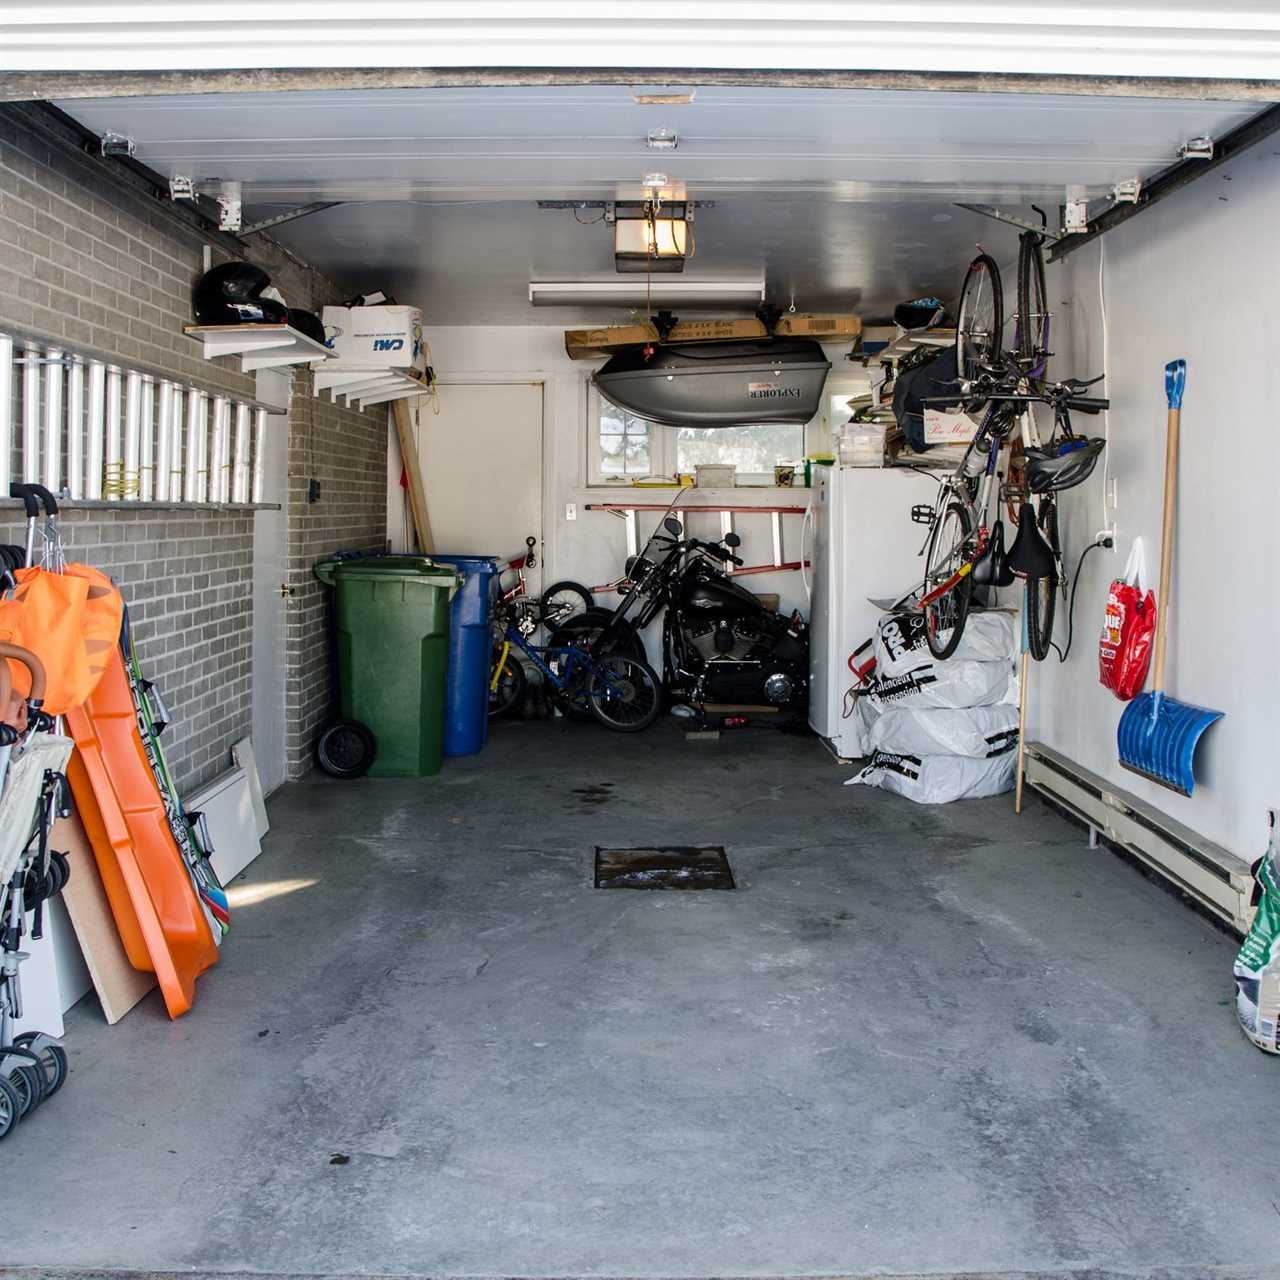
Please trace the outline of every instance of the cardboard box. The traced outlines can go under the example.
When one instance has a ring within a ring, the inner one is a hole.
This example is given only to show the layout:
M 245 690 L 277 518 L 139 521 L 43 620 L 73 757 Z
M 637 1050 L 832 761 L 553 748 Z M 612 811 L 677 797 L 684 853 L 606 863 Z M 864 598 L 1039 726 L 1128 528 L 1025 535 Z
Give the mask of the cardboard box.
M 624 347 L 661 341 L 656 327 L 646 322 L 634 324 L 565 331 L 565 349 L 572 359 L 602 358 Z M 776 336 L 809 337 L 822 341 L 834 341 L 857 338 L 863 332 L 860 317 L 851 314 L 823 315 L 796 314 L 780 317 L 775 330 Z M 756 317 L 735 319 L 679 321 L 665 338 L 668 343 L 716 341 L 767 337 L 767 329 Z
M 929 444 L 943 444 L 966 443 L 974 437 L 980 425 L 978 421 L 961 412 L 942 411 L 935 408 L 926 407 L 923 414 L 924 422 L 925 442 Z
M 820 341 L 833 341 L 858 338 L 862 332 L 862 322 L 856 314 L 784 314 L 778 321 L 774 332 L 779 336 L 810 337 Z
M 576 359 L 603 358 L 624 347 L 659 342 L 660 338 L 656 327 L 646 321 L 636 324 L 564 331 L 567 355 Z M 729 320 L 678 321 L 665 339 L 669 343 L 731 340 L 737 338 L 757 338 L 766 336 L 765 327 L 757 318 Z
M 411 369 L 421 373 L 426 371 L 426 353 L 420 309 L 406 306 L 384 306 L 349 308 L 337 306 L 325 306 L 322 317 L 328 344 L 337 357 L 325 363 L 326 372 L 347 369 Z

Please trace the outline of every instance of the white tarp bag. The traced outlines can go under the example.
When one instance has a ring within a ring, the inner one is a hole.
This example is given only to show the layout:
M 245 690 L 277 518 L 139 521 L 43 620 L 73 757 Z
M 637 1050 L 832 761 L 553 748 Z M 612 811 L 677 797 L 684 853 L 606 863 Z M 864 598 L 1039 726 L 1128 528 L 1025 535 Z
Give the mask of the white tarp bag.
M 1006 703 L 997 705 L 966 708 L 919 709 L 897 706 L 886 710 L 870 727 L 867 737 L 869 748 L 874 751 L 915 756 L 950 755 L 981 759 L 1002 755 L 1018 742 L 1018 708 Z
M 1012 746 L 1000 755 L 982 760 L 950 755 L 913 755 L 875 751 L 867 766 L 843 785 L 864 785 L 878 787 L 920 803 L 933 804 L 999 795 L 1013 788 L 1017 750 Z
M 883 711 L 896 706 L 916 709 L 981 707 L 1017 701 L 1017 683 L 1009 661 L 937 660 L 927 657 L 911 666 L 901 664 L 893 674 L 884 675 L 877 673 L 871 680 L 863 696 L 874 703 L 876 709 Z
M 891 676 L 915 669 L 922 663 L 934 661 L 925 639 L 923 615 L 917 611 L 898 611 L 890 614 L 882 620 L 875 636 L 876 676 Z M 969 615 L 958 646 L 948 661 L 1015 662 L 1019 645 L 1017 612 L 1005 610 L 975 611 Z
M 882 713 L 880 708 L 868 697 L 860 693 L 851 693 L 846 702 L 846 710 L 841 732 L 841 753 L 853 757 L 867 757 L 871 752 L 870 735 L 874 725 Z

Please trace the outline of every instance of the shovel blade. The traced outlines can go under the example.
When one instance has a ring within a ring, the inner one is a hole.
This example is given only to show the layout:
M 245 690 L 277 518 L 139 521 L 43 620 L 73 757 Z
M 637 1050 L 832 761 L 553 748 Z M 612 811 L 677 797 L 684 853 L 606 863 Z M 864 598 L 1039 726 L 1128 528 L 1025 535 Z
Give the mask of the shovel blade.
M 1196 747 L 1205 730 L 1223 716 L 1223 712 L 1181 702 L 1162 693 L 1141 693 L 1127 704 L 1120 720 L 1117 734 L 1119 758 L 1122 766 L 1155 782 L 1187 796 L 1192 794 L 1195 781 L 1193 762 Z

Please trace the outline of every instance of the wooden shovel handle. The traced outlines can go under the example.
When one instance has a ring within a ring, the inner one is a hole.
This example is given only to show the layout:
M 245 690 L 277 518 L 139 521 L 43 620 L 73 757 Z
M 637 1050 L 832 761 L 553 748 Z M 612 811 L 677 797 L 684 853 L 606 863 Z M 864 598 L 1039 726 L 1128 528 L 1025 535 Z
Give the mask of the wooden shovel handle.
M 42 702 L 46 693 L 47 681 L 45 668 L 40 658 L 33 652 L 25 648 L 4 642 L 0 642 L 0 658 L 11 658 L 25 665 L 31 674 L 31 686 L 29 701 Z M 6 666 L 5 677 L 10 678 Z

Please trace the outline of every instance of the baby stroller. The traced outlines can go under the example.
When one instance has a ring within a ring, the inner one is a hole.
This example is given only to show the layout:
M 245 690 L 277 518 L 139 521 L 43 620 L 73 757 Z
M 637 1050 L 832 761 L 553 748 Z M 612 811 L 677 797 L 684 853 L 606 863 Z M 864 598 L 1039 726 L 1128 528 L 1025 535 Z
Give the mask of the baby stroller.
M 53 731 L 55 723 L 40 710 L 46 681 L 43 666 L 34 652 L 0 642 L 0 658 L 11 658 L 26 666 L 31 676 L 31 693 L 26 699 L 13 695 L 8 663 L 0 660 L 0 1139 L 7 1135 L 17 1123 L 62 1086 L 68 1070 L 67 1055 L 59 1040 L 42 1032 L 30 1031 L 14 1036 L 14 1023 L 23 1016 L 19 969 L 27 954 L 20 947 L 31 914 L 30 937 L 38 940 L 43 935 L 43 903 L 64 887 L 70 870 L 65 855 L 49 850 L 49 835 L 54 817 L 66 813 L 64 768 L 72 748 L 72 740 Z

